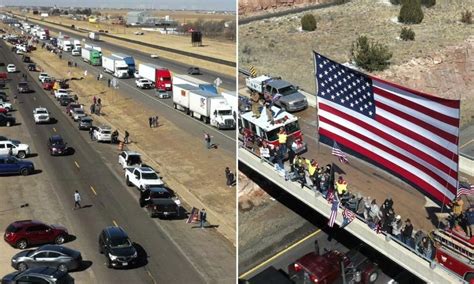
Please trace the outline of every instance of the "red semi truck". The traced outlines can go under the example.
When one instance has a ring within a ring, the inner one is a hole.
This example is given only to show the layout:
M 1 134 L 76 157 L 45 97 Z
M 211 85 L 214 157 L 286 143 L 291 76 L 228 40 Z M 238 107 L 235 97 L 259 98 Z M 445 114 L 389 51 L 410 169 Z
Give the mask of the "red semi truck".
M 154 82 L 156 91 L 161 92 L 165 91 L 168 92 L 172 92 L 173 88 L 171 73 L 168 69 L 157 65 L 149 64 L 144 64 L 140 63 L 139 66 L 138 73 L 140 77 L 147 79 Z M 171 93 L 170 96 L 171 98 Z

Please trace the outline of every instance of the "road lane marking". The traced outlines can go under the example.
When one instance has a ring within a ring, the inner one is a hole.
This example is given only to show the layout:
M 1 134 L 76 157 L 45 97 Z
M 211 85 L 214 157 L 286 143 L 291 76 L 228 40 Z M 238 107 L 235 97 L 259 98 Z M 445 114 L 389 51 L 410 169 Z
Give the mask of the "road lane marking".
M 153 282 L 154 284 L 158 283 L 156 281 L 148 269 L 146 270 L 149 276 Z
M 78 161 L 74 161 L 75 164 L 78 169 L 80 169 L 80 167 L 78 163 L 76 162 Z
M 54 127 L 53 126 L 53 131 L 56 132 L 56 128 Z
M 95 190 L 93 186 L 90 186 L 90 188 L 97 197 L 97 192 Z
M 474 142 L 474 139 L 471 139 L 471 140 L 465 143 L 461 146 L 459 148 L 461 149 L 468 145 L 469 144 L 473 142 Z
M 117 227 L 119 227 L 115 220 L 113 220 L 113 224 Z
M 36 97 L 34 97 L 33 98 L 36 102 Z
M 285 249 L 272 256 L 266 260 L 247 271 L 239 276 L 239 279 L 243 279 L 257 270 L 268 264 L 270 262 L 279 257 L 285 253 L 299 245 L 310 238 L 315 236 L 321 232 L 321 229 L 319 229 L 314 232 L 310 234 L 302 239 L 298 241 L 297 241 Z

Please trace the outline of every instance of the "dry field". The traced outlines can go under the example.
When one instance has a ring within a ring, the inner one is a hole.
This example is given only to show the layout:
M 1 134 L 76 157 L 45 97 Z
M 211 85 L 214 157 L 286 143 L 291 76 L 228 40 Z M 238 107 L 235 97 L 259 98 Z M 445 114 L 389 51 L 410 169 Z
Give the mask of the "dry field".
M 192 136 L 179 128 L 149 106 L 144 106 L 124 97 L 118 92 L 108 88 L 105 81 L 96 81 L 94 74 L 90 74 L 85 80 L 75 81 L 70 81 L 71 87 L 79 96 L 79 101 L 86 106 L 87 111 L 93 96 L 102 98 L 104 115 L 100 117 L 94 116 L 95 124 L 107 124 L 123 135 L 125 128 L 130 132 L 132 143 L 128 148 L 145 154 L 145 162 L 159 169 L 165 180 L 172 189 L 176 191 L 185 202 L 191 205 L 197 206 L 201 204 L 207 208 L 210 217 L 214 219 L 209 221 L 220 225 L 218 229 L 225 237 L 235 244 L 236 217 L 235 206 L 235 190 L 230 190 L 225 185 L 224 168 L 229 165 L 234 171 L 235 158 L 230 155 L 219 154 L 220 150 L 212 151 L 205 149 L 201 138 Z M 71 70 L 71 77 L 83 77 L 83 70 L 79 68 L 68 68 L 66 60 L 61 60 L 55 55 L 40 48 L 31 54 L 32 60 L 52 76 L 59 78 L 64 77 Z M 148 117 L 153 115 L 160 115 L 160 127 L 152 129 L 148 128 Z M 141 110 L 136 112 L 130 112 L 130 109 Z M 160 147 L 155 147 L 158 140 Z
M 424 9 L 425 16 L 422 24 L 410 26 L 417 34 L 414 42 L 405 42 L 398 39 L 402 25 L 396 22 L 400 6 L 392 6 L 385 1 L 355 0 L 346 4 L 311 12 L 317 17 L 317 30 L 313 32 L 299 32 L 301 13 L 239 26 L 239 68 L 246 68 L 250 65 L 254 65 L 260 73 L 267 73 L 281 76 L 288 80 L 313 93 L 315 89 L 313 71 L 312 49 L 340 62 L 348 62 L 351 43 L 360 35 L 367 35 L 387 45 L 393 53 L 392 64 L 390 70 L 374 75 L 441 96 L 463 99 L 463 125 L 472 119 L 469 114 L 474 110 L 473 77 L 473 44 L 469 37 L 474 35 L 473 27 L 459 22 L 461 11 L 474 6 L 474 0 L 438 0 L 436 5 L 429 9 Z M 415 66 L 415 71 L 409 69 Z

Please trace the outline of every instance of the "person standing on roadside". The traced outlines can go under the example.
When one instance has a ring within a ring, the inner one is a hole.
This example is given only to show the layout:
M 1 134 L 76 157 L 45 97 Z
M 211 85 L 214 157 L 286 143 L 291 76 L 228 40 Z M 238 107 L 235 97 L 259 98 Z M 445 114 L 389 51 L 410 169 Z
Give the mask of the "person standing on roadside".
M 205 209 L 203 208 L 200 212 L 200 228 L 202 229 L 204 228 L 204 224 L 208 221 L 206 220 L 207 218 L 207 214 Z
M 74 199 L 75 203 L 74 206 L 74 210 L 76 210 L 78 208 L 82 208 L 82 207 L 80 203 L 81 201 L 81 197 L 78 191 L 76 190 L 74 194 Z
M 125 130 L 124 141 L 125 144 L 128 144 L 129 142 L 129 134 L 127 130 Z
M 159 119 L 159 117 L 158 114 L 155 118 L 155 127 L 158 127 L 159 125 L 159 121 L 158 123 Z
M 232 181 L 231 179 L 230 181 L 231 176 L 231 172 L 229 168 L 230 167 L 226 167 L 225 169 L 226 183 L 227 186 L 231 187 Z
M 111 84 L 111 80 L 109 77 L 108 82 L 108 88 L 110 88 Z
M 94 130 L 92 126 L 89 130 L 89 133 L 91 141 L 94 141 Z
M 153 126 L 153 118 L 151 117 L 149 117 L 149 127 L 152 128 Z
M 205 132 L 204 133 L 204 140 L 206 144 L 207 149 L 210 149 L 211 147 L 211 135 L 209 133 Z

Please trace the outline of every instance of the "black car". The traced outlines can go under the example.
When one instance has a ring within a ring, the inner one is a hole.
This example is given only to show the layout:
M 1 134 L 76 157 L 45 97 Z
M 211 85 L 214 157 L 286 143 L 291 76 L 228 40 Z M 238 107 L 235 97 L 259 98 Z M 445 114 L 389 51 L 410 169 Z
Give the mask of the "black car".
M 200 69 L 199 67 L 190 67 L 188 70 L 188 74 L 193 75 L 199 75 L 201 74 Z
M 137 252 L 125 231 L 120 227 L 113 226 L 109 226 L 102 231 L 99 236 L 99 252 L 106 255 L 107 265 L 109 268 L 118 267 L 123 267 L 128 266 L 136 262 L 137 258 Z
M 48 267 L 42 266 L 44 267 L 31 268 L 24 271 L 23 272 L 19 271 L 13 272 L 4 276 L 1 281 L 2 284 L 30 283 L 56 284 L 74 284 L 74 280 L 67 272 L 54 268 Z
M 4 113 L 0 113 L 0 126 L 4 126 L 11 127 L 9 126 L 15 125 L 16 119 L 15 121 L 15 117 L 3 114 Z
M 68 106 L 69 104 L 70 103 L 74 102 L 74 98 L 68 96 L 64 96 L 59 99 L 59 102 L 62 107 L 63 106 Z
M 18 93 L 28 93 L 30 90 L 28 83 L 24 81 L 20 82 L 19 81 L 17 88 Z
M 139 202 L 141 207 L 146 207 L 149 213 L 152 218 L 156 216 L 161 217 L 174 217 L 179 215 L 179 207 L 174 200 L 172 195 L 170 191 L 161 185 L 154 185 L 152 186 L 148 186 L 145 190 L 140 192 L 140 197 Z
M 0 92 L 0 100 L 4 101 L 4 102 L 8 100 L 7 97 L 8 97 L 6 93 L 4 92 Z
M 28 56 L 24 56 L 23 58 L 23 62 L 27 63 L 31 63 L 32 62 L 30 57 Z
M 68 150 L 67 143 L 65 143 L 60 135 L 52 135 L 48 140 L 48 147 L 49 151 L 52 156 L 57 155 L 64 155 L 68 153 Z
M 36 65 L 37 64 L 31 63 L 27 65 L 27 69 L 30 71 L 36 71 Z

